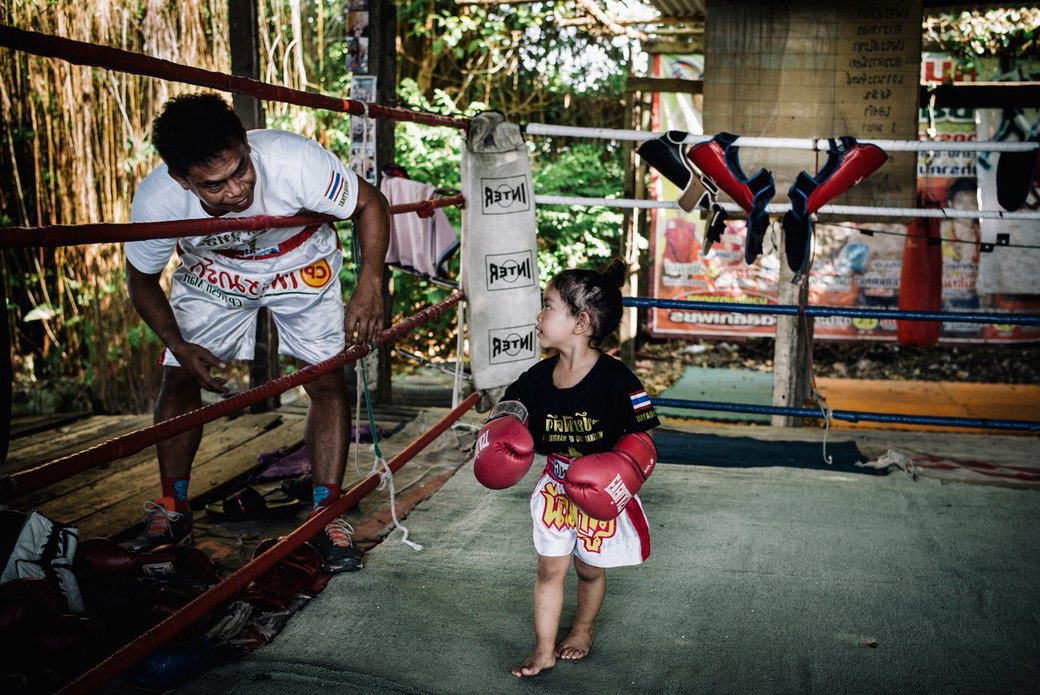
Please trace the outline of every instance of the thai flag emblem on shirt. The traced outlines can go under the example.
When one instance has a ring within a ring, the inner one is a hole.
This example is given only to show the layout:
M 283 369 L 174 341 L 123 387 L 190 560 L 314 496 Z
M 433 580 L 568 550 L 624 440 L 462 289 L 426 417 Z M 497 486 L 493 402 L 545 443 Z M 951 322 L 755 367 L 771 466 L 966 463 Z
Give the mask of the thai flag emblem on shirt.
M 630 393 L 630 397 L 633 409 L 636 413 L 650 408 L 652 406 L 650 399 L 644 389 L 639 391 Z
M 325 197 L 331 201 L 335 202 L 345 183 L 344 176 L 343 178 L 339 172 L 333 172 L 331 179 L 326 192 Z

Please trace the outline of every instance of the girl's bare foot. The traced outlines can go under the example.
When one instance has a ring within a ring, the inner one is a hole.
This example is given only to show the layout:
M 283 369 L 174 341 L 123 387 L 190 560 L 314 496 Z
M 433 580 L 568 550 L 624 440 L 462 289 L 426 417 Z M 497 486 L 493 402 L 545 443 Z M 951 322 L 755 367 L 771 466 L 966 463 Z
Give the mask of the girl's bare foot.
M 512 674 L 517 677 L 531 677 L 537 675 L 543 671 L 553 668 L 555 664 L 556 658 L 553 652 L 544 653 L 541 651 L 537 650 L 530 655 L 518 666 L 512 670 Z
M 562 659 L 569 660 L 579 660 L 585 658 L 590 652 L 593 641 L 593 633 L 591 629 L 577 626 L 574 626 L 565 639 L 561 642 L 556 650 L 556 656 Z

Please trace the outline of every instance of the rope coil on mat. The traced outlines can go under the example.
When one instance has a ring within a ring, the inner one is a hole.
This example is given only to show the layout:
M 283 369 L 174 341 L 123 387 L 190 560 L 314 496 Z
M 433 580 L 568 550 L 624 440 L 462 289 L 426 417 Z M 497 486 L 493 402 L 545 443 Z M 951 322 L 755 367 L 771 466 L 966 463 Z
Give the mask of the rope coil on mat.
M 377 489 L 389 488 L 389 504 L 394 527 L 403 531 L 402 543 L 419 552 L 424 546 L 409 540 L 409 530 L 399 521 L 396 510 L 396 495 L 393 474 L 382 454 L 379 444 L 379 437 L 366 376 L 367 364 L 363 355 L 358 361 L 355 369 L 356 381 L 357 403 L 355 411 L 356 422 L 360 426 L 361 407 L 361 394 L 364 393 L 364 401 L 372 439 L 371 449 L 374 455 L 370 474 L 377 474 L 381 480 Z M 358 453 L 360 446 L 359 435 L 360 427 L 355 428 L 355 467 L 360 474 Z M 352 238 L 352 248 L 356 258 L 360 259 L 360 250 L 356 235 Z M 372 352 L 376 347 L 373 340 Z
M 824 436 L 821 444 L 823 461 L 829 465 L 833 465 L 834 459 L 827 452 L 827 443 L 831 422 L 831 409 L 827 404 L 826 399 L 817 385 L 809 323 L 807 314 L 800 304 L 800 316 L 805 337 L 808 369 L 813 396 L 818 404 L 824 424 Z M 806 272 L 801 279 L 800 297 L 804 290 L 809 277 Z
M 357 399 L 356 420 L 360 424 L 361 393 L 364 392 L 366 409 L 372 438 L 373 462 L 370 473 L 380 476 L 379 490 L 389 487 L 389 505 L 394 526 L 402 531 L 402 543 L 418 551 L 424 549 L 422 545 L 409 540 L 409 530 L 399 521 L 396 510 L 396 497 L 393 474 L 381 452 L 377 430 L 370 396 L 365 375 L 365 362 L 363 357 L 359 362 L 361 368 L 356 370 L 357 388 Z M 358 468 L 359 427 L 355 427 L 355 467 Z

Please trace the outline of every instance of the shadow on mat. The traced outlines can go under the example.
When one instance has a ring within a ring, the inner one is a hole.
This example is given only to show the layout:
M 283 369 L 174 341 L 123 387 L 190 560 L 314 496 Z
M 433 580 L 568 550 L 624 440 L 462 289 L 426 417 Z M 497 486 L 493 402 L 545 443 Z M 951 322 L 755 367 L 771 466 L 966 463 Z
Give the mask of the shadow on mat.
M 830 470 L 874 475 L 885 472 L 866 467 L 857 467 L 855 463 L 868 461 L 854 442 L 827 443 L 826 453 L 834 462 L 829 465 L 824 459 L 824 449 L 821 443 L 793 441 L 768 441 L 745 437 L 734 437 L 676 431 L 665 428 L 657 428 L 653 434 L 658 451 L 658 460 L 664 463 L 732 468 L 773 467 L 787 467 Z

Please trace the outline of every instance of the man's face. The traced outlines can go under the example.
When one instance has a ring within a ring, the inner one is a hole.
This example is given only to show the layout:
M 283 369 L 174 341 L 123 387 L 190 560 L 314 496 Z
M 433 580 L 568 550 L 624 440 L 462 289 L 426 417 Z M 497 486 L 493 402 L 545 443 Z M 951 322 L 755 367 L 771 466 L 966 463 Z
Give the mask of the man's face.
M 241 212 L 252 206 L 257 175 L 250 157 L 250 150 L 247 144 L 243 143 L 237 146 L 224 151 L 207 164 L 192 166 L 184 177 L 169 173 L 184 189 L 190 191 L 199 197 L 206 212 L 214 216 L 219 216 L 229 212 Z

